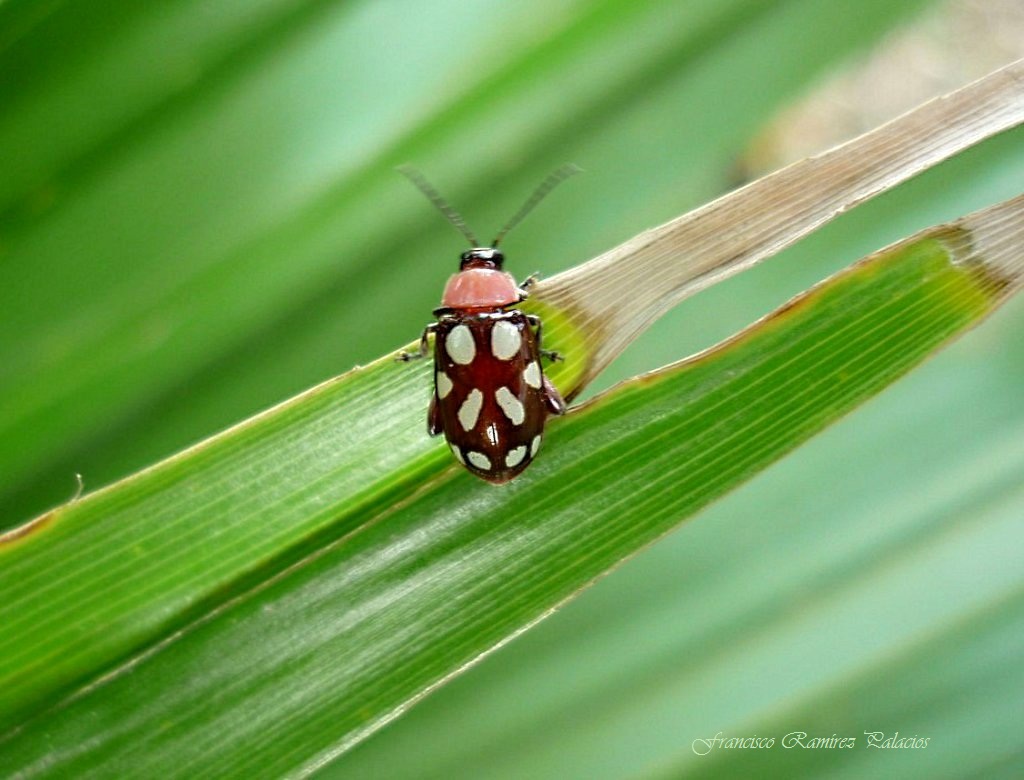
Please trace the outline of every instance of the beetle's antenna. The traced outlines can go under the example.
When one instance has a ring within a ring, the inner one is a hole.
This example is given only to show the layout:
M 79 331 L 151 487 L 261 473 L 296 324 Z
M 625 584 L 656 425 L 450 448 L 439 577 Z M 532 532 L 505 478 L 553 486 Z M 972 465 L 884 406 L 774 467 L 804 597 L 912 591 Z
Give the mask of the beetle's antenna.
M 525 218 L 532 209 L 561 182 L 573 175 L 583 170 L 575 164 L 566 164 L 551 173 L 536 189 L 522 206 L 498 233 L 491 246 L 495 248 L 509 231 Z
M 460 214 L 449 205 L 426 179 L 420 171 L 409 165 L 402 165 L 396 169 L 409 179 L 444 215 L 467 239 L 472 247 L 480 246 L 477 239 L 469 229 Z

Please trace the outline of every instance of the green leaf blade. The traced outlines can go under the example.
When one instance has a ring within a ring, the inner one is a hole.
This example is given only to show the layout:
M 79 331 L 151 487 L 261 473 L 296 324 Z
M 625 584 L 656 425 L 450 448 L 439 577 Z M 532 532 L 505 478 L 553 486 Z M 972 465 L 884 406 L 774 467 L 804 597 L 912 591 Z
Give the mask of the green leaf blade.
M 55 510 L 0 542 L 0 588 L 5 594 L 0 619 L 7 629 L 0 638 L 0 723 L 9 727 L 18 713 L 160 638 L 254 579 L 264 579 L 316 546 L 325 531 L 338 536 L 350 530 L 346 517 L 364 519 L 414 491 L 424 474 L 446 463 L 423 434 L 424 370 L 399 372 L 389 357 L 376 366 L 352 372 L 107 490 Z M 220 517 L 213 527 L 200 518 Z
M 721 347 L 669 369 L 628 383 L 551 425 L 544 453 L 527 475 L 501 490 L 478 482 L 441 459 L 431 462 L 435 478 L 391 513 L 217 610 L 168 644 L 68 703 L 29 722 L 3 746 L 18 767 L 42 760 L 55 734 L 60 744 L 89 746 L 47 765 L 59 772 L 108 771 L 126 761 L 144 771 L 198 768 L 272 776 L 316 767 L 366 736 L 430 688 L 532 623 L 597 577 L 908 370 L 941 344 L 988 314 L 1006 295 L 1006 283 L 964 260 L 946 228 L 907 242 L 853 267 Z M 214 744 L 218 733 L 233 733 L 232 745 Z M 394 367 L 380 363 L 380 374 L 394 374 Z

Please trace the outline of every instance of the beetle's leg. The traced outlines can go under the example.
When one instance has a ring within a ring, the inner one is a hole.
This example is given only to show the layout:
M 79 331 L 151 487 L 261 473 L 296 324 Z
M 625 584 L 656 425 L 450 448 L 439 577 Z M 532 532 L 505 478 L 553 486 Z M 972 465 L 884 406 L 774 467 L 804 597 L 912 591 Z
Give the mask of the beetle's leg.
M 557 389 L 545 374 L 542 379 L 542 392 L 545 403 L 550 413 L 556 415 L 560 415 L 564 414 L 567 408 L 567 404 Z
M 431 323 L 425 327 L 420 340 L 418 352 L 410 353 L 402 350 L 396 358 L 396 361 L 407 362 L 425 357 L 429 351 L 429 347 L 428 336 L 437 331 L 437 323 Z
M 519 300 L 522 301 L 526 299 L 529 295 L 529 290 L 536 284 L 539 279 L 539 272 L 534 272 L 521 282 L 518 289 L 519 295 Z
M 434 436 L 442 432 L 442 423 L 440 405 L 439 406 L 436 390 L 431 397 L 427 418 L 427 429 L 429 435 Z
M 542 375 L 542 393 L 545 404 L 551 414 L 560 415 L 565 413 L 567 405 L 561 394 L 546 375 Z M 540 317 L 533 315 L 526 315 L 528 323 L 536 329 L 536 337 L 538 349 L 541 355 L 547 356 L 550 360 L 561 360 L 563 359 L 557 352 L 541 349 L 542 325 Z
M 553 362 L 564 360 L 563 356 L 556 351 L 542 349 L 542 323 L 541 318 L 535 315 L 529 314 L 526 315 L 528 323 L 535 328 L 536 339 L 539 353 Z

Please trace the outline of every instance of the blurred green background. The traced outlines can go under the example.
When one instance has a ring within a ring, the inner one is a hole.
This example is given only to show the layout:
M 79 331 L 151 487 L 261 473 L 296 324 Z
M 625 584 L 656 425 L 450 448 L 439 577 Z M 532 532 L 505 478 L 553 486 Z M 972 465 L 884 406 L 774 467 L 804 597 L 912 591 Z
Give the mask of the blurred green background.
M 796 156 L 813 153 L 1023 54 L 1024 3 L 803 0 L 361 2 L 290 0 L 59 3 L 10 0 L 0 7 L 0 528 L 12 526 L 73 494 L 76 471 L 93 490 L 419 334 L 461 249 L 461 239 L 393 169 L 409 161 L 423 169 L 481 235 L 493 233 L 548 171 L 568 160 L 584 168 L 505 241 L 509 267 L 517 275 L 562 270 Z M 325 771 L 340 776 L 591 777 L 776 774 L 1011 774 L 1024 760 L 1014 717 L 1024 694 L 1024 583 L 1019 564 L 1024 547 L 1023 306 L 1019 300 L 899 385 L 592 589 L 567 609 L 444 689 Z M 713 343 L 854 259 L 913 231 L 1018 194 L 1024 177 L 1024 134 L 1015 130 L 844 216 L 780 257 L 681 306 L 640 339 L 599 381 L 595 390 Z M 693 739 L 795 731 L 824 735 L 880 731 L 932 736 L 927 750 L 694 755 Z

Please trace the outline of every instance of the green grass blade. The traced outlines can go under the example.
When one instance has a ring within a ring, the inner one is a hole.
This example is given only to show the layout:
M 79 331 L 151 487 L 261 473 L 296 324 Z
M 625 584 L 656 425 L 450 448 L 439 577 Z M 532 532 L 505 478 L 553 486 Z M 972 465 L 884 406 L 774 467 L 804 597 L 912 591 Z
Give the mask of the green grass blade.
M 166 636 L 194 615 L 206 612 L 252 578 L 263 579 L 318 545 L 318 536 L 328 530 L 334 539 L 374 514 L 412 492 L 427 475 L 447 466 L 446 457 L 423 434 L 422 372 L 401 370 L 390 358 L 373 366 L 356 370 L 132 478 L 53 511 L 3 538 L 0 555 L 0 589 L 3 593 L 0 677 L 0 720 L 6 728 L 34 702 L 47 697 L 160 636 Z
M 30 599 L 37 585 L 21 585 L 26 578 L 74 575 L 74 566 L 90 565 L 90 552 L 104 549 L 104 581 L 92 592 L 83 587 L 56 604 L 45 602 L 12 614 L 27 621 L 5 648 L 5 692 L 21 681 L 20 700 L 5 706 L 13 730 L 2 745 L 7 760 L 31 774 L 105 772 L 127 765 L 142 773 L 238 772 L 270 776 L 313 769 L 364 737 L 429 689 L 536 620 L 600 575 L 902 375 L 942 344 L 988 315 L 1020 283 L 1024 201 L 1017 199 L 945 228 L 932 230 L 854 266 L 713 351 L 615 389 L 552 425 L 542 456 L 526 475 L 500 491 L 478 482 L 448 462 L 439 446 L 427 446 L 400 491 L 419 483 L 422 489 L 384 510 L 373 501 L 329 532 L 337 541 L 268 580 L 274 562 L 263 562 L 259 586 L 193 594 L 162 606 L 185 620 L 205 601 L 206 615 L 139 658 L 148 637 L 130 631 L 135 616 L 157 613 L 144 584 L 169 569 L 163 560 L 181 533 L 150 516 L 153 506 L 188 507 L 205 482 L 184 466 L 190 461 L 224 465 L 222 476 L 209 489 L 237 489 L 223 499 L 251 501 L 247 526 L 203 536 L 203 552 L 231 549 L 242 557 L 281 512 L 319 498 L 360 446 L 315 449 L 298 469 L 282 447 L 322 442 L 326 411 L 395 389 L 414 399 L 425 375 L 385 361 L 297 400 L 131 480 L 73 505 L 6 546 L 3 589 Z M 102 667 L 96 653 L 81 659 L 77 678 L 68 667 L 39 669 L 39 653 L 66 654 L 69 625 L 83 645 L 115 629 L 108 660 L 132 662 L 52 711 L 40 708 Z M 113 548 L 101 535 L 88 534 L 117 505 L 124 534 Z M 94 617 L 114 589 L 133 596 L 129 611 Z M 398 430 L 413 429 L 423 410 L 413 403 L 386 420 Z M 59 545 L 78 530 L 79 562 L 69 563 Z M 202 579 L 201 561 L 171 571 Z M 150 641 L 166 636 L 167 626 L 149 625 Z M 374 416 L 362 435 L 373 436 Z

